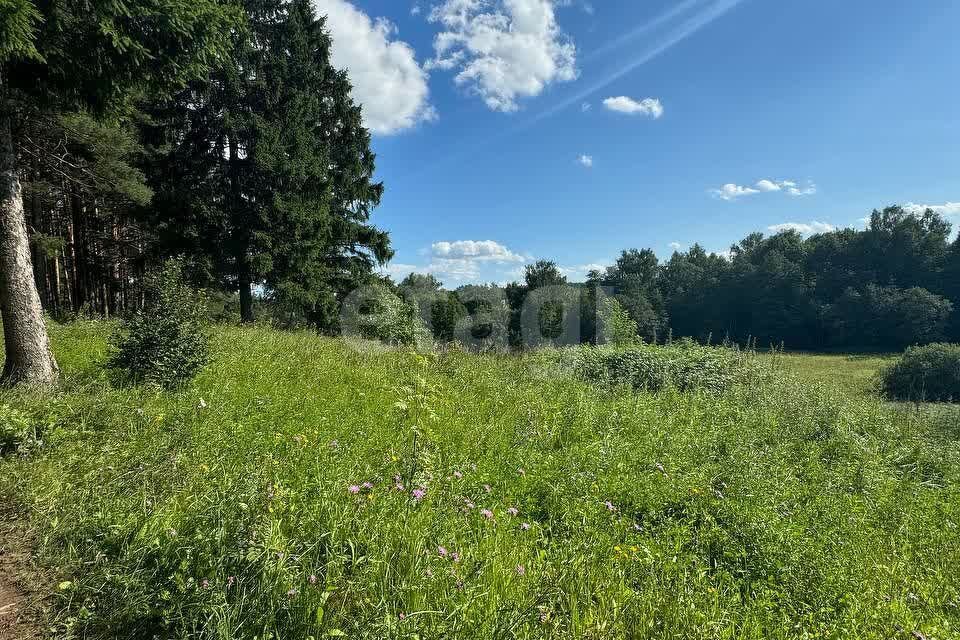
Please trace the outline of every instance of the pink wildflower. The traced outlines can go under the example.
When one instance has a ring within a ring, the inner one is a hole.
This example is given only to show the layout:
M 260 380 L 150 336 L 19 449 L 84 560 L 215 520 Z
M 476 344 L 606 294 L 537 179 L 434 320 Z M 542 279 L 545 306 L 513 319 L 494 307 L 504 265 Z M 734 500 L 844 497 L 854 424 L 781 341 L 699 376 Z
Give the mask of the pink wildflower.
M 412 495 L 414 500 L 418 501 L 422 500 L 425 495 L 426 491 L 423 487 L 412 490 Z
M 608 510 L 608 511 L 613 512 L 617 511 L 617 508 L 608 500 L 604 502 L 604 504 Z
M 351 485 L 348 487 L 348 491 L 352 494 L 358 494 L 360 491 L 360 486 L 356 485 Z
M 460 557 L 459 553 L 455 552 L 451 552 L 450 557 L 451 561 L 455 563 L 459 562 Z
M 209 580 L 207 579 L 203 579 L 201 583 L 202 588 L 206 589 L 209 588 Z
M 448 554 L 448 550 L 443 546 L 438 546 L 438 554 L 442 557 L 446 557 L 450 554 Z
M 521 577 L 525 575 L 525 569 L 522 565 L 518 564 L 516 568 L 517 574 Z
M 485 518 L 489 520 L 489 519 L 493 519 L 494 515 L 493 512 L 488 509 L 482 509 L 481 511 L 481 515 Z
M 373 484 L 371 482 L 367 481 L 368 482 L 364 482 L 362 486 L 363 488 L 369 490 L 373 488 Z
M 453 476 L 458 479 L 460 479 L 464 476 L 463 475 L 459 470 L 455 470 L 453 473 Z
M 405 614 L 402 612 L 400 612 L 398 616 L 398 619 L 401 621 L 405 620 L 406 618 Z
M 524 522 L 524 523 L 521 524 L 521 529 L 525 531 L 530 530 L 531 526 L 529 523 Z
M 513 507 L 511 507 L 507 509 L 507 513 L 512 516 L 517 516 L 519 512 L 517 508 Z

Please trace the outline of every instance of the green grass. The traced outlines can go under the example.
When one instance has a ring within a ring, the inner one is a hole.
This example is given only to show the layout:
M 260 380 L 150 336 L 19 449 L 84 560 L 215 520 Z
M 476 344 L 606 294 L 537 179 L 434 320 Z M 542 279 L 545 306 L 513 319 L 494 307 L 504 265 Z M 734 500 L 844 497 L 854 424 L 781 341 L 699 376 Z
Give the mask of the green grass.
M 557 370 L 545 358 L 450 353 L 428 356 L 258 328 L 216 330 L 213 362 L 192 385 L 178 392 L 112 388 L 102 372 L 106 326 L 85 323 L 55 328 L 53 339 L 66 381 L 55 396 L 6 391 L 0 402 L 26 412 L 43 431 L 43 444 L 28 457 L 9 456 L 0 465 L 0 491 L 21 506 L 44 561 L 61 575 L 49 588 L 56 637 L 95 638 L 811 638 L 956 638 L 960 628 L 960 443 L 943 424 L 815 380 L 782 375 L 762 384 L 737 385 L 721 393 L 663 391 L 653 394 L 591 386 Z M 353 494 L 347 488 L 366 482 L 374 488 Z M 416 501 L 410 489 L 424 487 L 427 493 Z
M 867 394 L 875 391 L 878 374 L 882 369 L 895 361 L 897 355 L 855 355 L 833 354 L 786 353 L 775 356 L 782 362 L 784 367 L 802 379 L 811 382 L 830 382 L 853 394 Z

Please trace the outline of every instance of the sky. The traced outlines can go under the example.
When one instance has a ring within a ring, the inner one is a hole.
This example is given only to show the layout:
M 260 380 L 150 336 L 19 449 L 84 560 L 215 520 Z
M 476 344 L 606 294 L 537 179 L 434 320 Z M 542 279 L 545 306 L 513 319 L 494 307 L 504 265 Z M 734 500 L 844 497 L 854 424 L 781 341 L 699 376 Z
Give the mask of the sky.
M 849 226 L 861 228 L 872 209 L 899 203 L 917 211 L 929 205 L 960 225 L 960 11 L 957 0 L 902 2 L 867 0 L 454 0 L 313 0 L 333 37 L 332 63 L 348 70 L 377 154 L 377 178 L 385 183 L 385 196 L 372 221 L 390 233 L 396 257 L 383 269 L 398 281 L 412 271 L 434 274 L 450 288 L 469 283 L 521 280 L 525 264 L 540 259 L 554 260 L 572 281 L 582 280 L 588 270 L 610 265 L 624 248 L 652 248 L 662 260 L 695 244 L 720 253 L 753 231 L 772 233 L 789 227 L 808 234 Z

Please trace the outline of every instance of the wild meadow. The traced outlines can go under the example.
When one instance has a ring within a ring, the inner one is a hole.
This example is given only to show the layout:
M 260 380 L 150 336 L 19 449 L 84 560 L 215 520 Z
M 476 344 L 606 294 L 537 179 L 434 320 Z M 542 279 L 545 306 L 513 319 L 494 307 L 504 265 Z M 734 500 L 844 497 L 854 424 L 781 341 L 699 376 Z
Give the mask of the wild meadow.
M 119 384 L 104 371 L 109 323 L 79 322 L 50 328 L 64 380 L 56 393 L 5 390 L 1 399 L 4 429 L 20 428 L 19 444 L 0 461 L 0 493 L 21 512 L 47 576 L 49 627 L 60 638 L 951 638 L 960 636 L 960 442 L 949 424 L 825 381 L 794 374 L 787 358 L 745 354 L 724 361 L 737 369 L 724 385 L 648 388 L 584 379 L 565 352 L 542 350 L 521 355 L 473 354 L 451 349 L 428 353 L 257 327 L 215 329 L 211 362 L 197 378 L 176 392 Z

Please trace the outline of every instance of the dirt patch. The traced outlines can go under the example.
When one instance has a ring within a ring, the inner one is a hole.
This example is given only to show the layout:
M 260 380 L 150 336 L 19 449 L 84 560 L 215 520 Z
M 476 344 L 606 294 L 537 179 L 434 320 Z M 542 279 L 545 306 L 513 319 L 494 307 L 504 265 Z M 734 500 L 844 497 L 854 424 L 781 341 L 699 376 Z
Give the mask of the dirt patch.
M 41 592 L 35 587 L 37 574 L 34 569 L 30 554 L 30 545 L 23 526 L 17 520 L 14 513 L 8 509 L 0 508 L 0 640 L 35 640 L 43 637 L 40 619 L 43 610 Z

